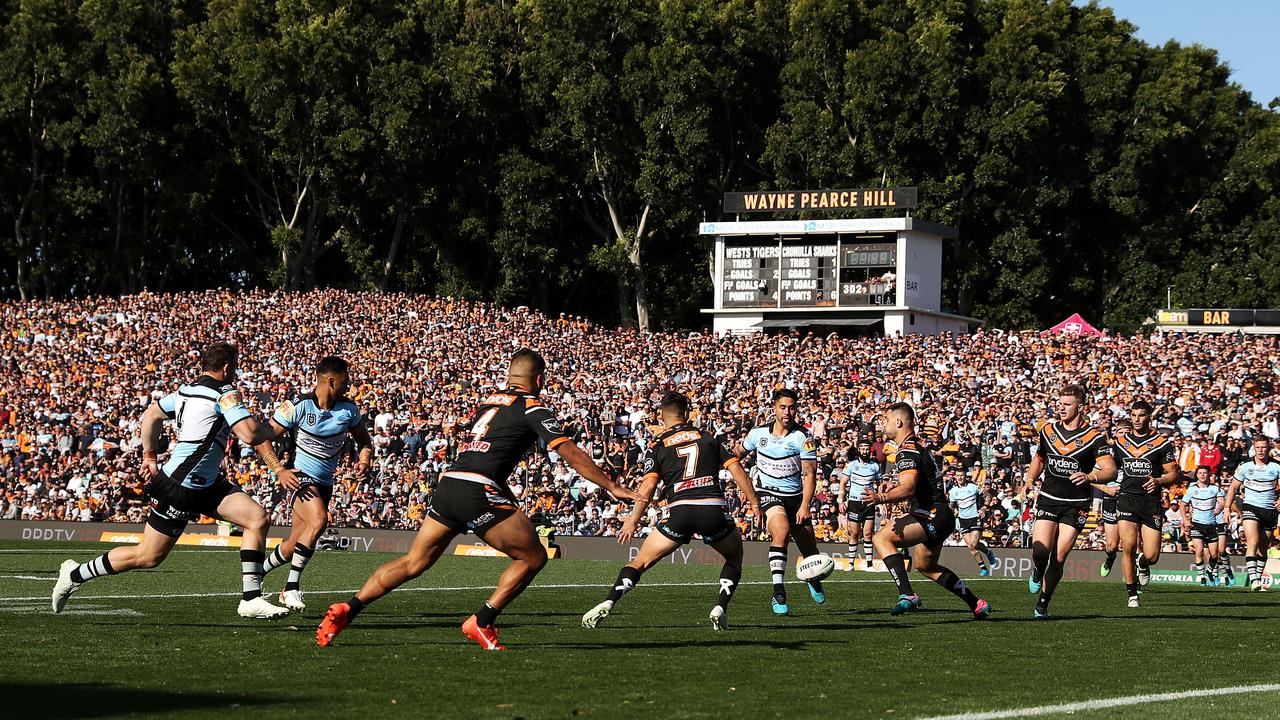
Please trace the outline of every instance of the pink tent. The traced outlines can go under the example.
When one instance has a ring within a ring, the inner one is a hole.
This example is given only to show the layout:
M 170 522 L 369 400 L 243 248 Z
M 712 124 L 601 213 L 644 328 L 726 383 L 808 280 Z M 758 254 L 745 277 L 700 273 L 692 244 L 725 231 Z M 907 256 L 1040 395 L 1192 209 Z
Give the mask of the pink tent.
M 1099 337 L 1104 334 L 1086 321 L 1077 313 L 1073 313 L 1072 315 L 1058 324 L 1051 328 L 1048 332 L 1057 332 L 1075 335 L 1083 335 Z

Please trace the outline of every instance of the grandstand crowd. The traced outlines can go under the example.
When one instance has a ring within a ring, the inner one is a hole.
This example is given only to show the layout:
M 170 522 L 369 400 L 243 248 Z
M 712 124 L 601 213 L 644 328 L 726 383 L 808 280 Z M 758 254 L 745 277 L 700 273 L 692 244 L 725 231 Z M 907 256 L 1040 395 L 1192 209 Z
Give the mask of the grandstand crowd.
M 656 400 L 668 389 L 681 390 L 694 401 L 693 423 L 735 442 L 770 417 L 770 393 L 784 387 L 799 391 L 802 421 L 818 442 L 818 487 L 813 510 L 819 540 L 846 542 L 836 482 L 856 439 L 870 435 L 878 462 L 893 454 L 875 435 L 876 411 L 900 399 L 912 404 L 949 480 L 963 473 L 985 490 L 982 533 L 993 546 L 1023 546 L 1029 539 L 1028 499 L 1018 496 L 1038 428 L 1051 418 L 1053 392 L 1076 381 L 1089 388 L 1089 419 L 1104 430 L 1123 417 L 1131 400 L 1143 396 L 1156 407 L 1154 425 L 1172 437 L 1185 473 L 1205 465 L 1224 488 L 1257 433 L 1280 438 L 1274 383 L 1280 364 L 1273 338 L 1232 334 L 1142 335 L 1095 338 L 982 330 L 965 336 L 847 338 L 801 334 L 644 333 L 593 326 L 584 319 L 446 298 L 324 290 L 301 294 L 220 291 L 0 304 L 0 519 L 141 522 L 145 516 L 138 419 L 147 405 L 198 374 L 198 347 L 224 339 L 240 346 L 239 384 L 247 405 L 260 415 L 310 389 L 316 360 L 336 353 L 352 363 L 350 398 L 363 410 L 373 439 L 376 464 L 366 481 L 358 481 L 347 460 L 330 507 L 334 526 L 416 529 L 476 403 L 505 378 L 505 360 L 522 345 L 539 350 L 551 366 L 543 400 L 559 413 L 568 432 L 597 460 L 634 479 L 654 430 Z M 568 469 L 553 453 L 534 453 L 517 470 L 511 485 L 529 515 L 548 532 L 564 535 L 616 535 L 627 510 Z M 272 512 L 274 523 L 287 524 L 286 494 L 249 449 L 232 442 L 227 463 L 229 475 Z M 1185 548 L 1180 502 L 1184 485 L 1165 491 L 1167 549 Z M 729 490 L 730 502 L 747 537 L 765 537 Z M 1101 548 L 1103 532 L 1094 515 L 1080 545 Z M 1229 518 L 1233 547 L 1240 537 L 1238 514 Z

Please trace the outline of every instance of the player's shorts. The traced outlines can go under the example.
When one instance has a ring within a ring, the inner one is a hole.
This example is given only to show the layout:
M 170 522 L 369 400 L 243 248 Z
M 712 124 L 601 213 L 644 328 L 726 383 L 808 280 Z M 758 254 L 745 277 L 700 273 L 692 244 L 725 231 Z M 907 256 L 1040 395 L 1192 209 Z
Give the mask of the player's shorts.
M 905 517 L 919 523 L 924 528 L 926 535 L 925 545 L 932 547 L 939 546 L 956 531 L 956 520 L 952 511 L 947 503 L 936 503 L 928 507 L 914 509 Z
M 477 534 L 482 534 L 494 525 L 506 519 L 517 512 L 519 506 L 508 490 L 500 489 L 496 486 L 452 477 L 446 474 L 441 479 L 431 498 L 427 516 L 457 532 L 473 531 Z
M 1035 508 L 1034 517 L 1036 521 L 1045 520 L 1072 527 L 1078 531 L 1083 531 L 1089 516 L 1089 510 L 1087 506 L 1062 502 L 1050 499 L 1038 499 Z
M 846 516 L 848 521 L 861 524 L 875 517 L 875 506 L 869 506 L 863 502 L 850 500 L 846 502 Z
M 190 520 L 197 519 L 202 515 L 216 517 L 218 507 L 227 496 L 242 491 L 240 487 L 228 481 L 221 475 L 208 487 L 195 489 L 181 486 L 161 471 L 148 484 L 146 492 L 150 499 L 150 510 L 146 524 L 162 534 L 176 538 L 182 534 Z
M 769 509 L 776 506 L 784 509 L 789 523 L 794 526 L 799 524 L 795 518 L 802 502 L 802 495 L 782 495 L 766 489 L 756 488 L 756 492 L 759 500 L 762 515 L 766 514 Z M 811 519 L 803 525 L 811 525 Z
M 1159 531 L 1163 529 L 1164 513 L 1159 497 L 1147 496 L 1121 495 L 1118 499 L 1118 512 L 1119 520 L 1138 524 Z
M 1101 507 L 1101 517 L 1104 524 L 1114 525 L 1118 523 L 1119 516 L 1118 513 L 1118 497 L 1104 497 Z
M 327 484 L 309 476 L 299 473 L 298 478 L 302 484 L 299 490 L 295 491 L 289 504 L 298 501 L 307 501 L 318 497 L 327 509 L 333 493 L 333 484 Z
M 1269 533 L 1276 529 L 1278 512 L 1273 508 L 1264 509 L 1254 505 L 1245 504 L 1241 506 L 1242 512 L 1241 516 L 1243 520 L 1254 520 L 1260 524 L 1262 530 Z
M 728 537 L 738 529 L 732 517 L 727 513 L 722 505 L 705 505 L 681 504 L 667 509 L 662 519 L 657 526 L 657 531 L 669 539 L 682 545 L 690 543 L 695 535 L 701 537 L 704 543 L 711 544 Z
M 1199 539 L 1205 542 L 1216 542 L 1219 533 L 1216 524 L 1210 524 L 1192 523 L 1189 535 L 1191 539 Z
M 1226 523 L 1215 523 L 1215 526 L 1217 534 L 1222 537 L 1229 537 L 1229 531 L 1228 527 Z
M 972 532 L 981 532 L 981 521 L 979 517 L 973 517 L 971 518 L 957 518 L 959 529 L 962 534 L 966 534 Z

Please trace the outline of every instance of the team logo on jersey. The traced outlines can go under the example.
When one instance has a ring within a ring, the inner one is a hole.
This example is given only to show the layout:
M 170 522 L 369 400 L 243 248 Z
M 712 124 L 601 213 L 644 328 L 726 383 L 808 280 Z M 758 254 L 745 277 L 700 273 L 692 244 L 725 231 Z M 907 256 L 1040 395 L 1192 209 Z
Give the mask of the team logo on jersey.
M 241 394 L 235 390 L 231 390 L 221 395 L 218 400 L 219 407 L 224 411 L 229 410 L 242 403 Z
M 763 448 L 768 446 L 769 442 L 769 437 L 766 435 L 760 439 L 759 443 L 759 447 Z
M 542 426 L 547 432 L 558 435 L 563 435 L 563 430 L 555 419 L 549 419 L 542 422 Z
M 308 425 L 315 425 L 317 421 L 317 416 L 313 413 L 308 413 L 304 422 Z
M 286 401 L 280 405 L 277 411 L 282 417 L 288 421 L 293 421 L 295 418 L 296 408 L 291 401 Z
M 803 448 L 805 452 L 812 452 L 816 451 L 816 445 L 815 441 L 811 438 L 806 438 L 803 444 Z

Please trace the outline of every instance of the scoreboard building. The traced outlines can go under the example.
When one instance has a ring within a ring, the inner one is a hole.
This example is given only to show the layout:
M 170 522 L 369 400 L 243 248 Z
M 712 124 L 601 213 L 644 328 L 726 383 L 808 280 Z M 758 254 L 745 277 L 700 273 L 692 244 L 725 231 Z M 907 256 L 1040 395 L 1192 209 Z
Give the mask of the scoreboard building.
M 788 220 L 701 222 L 698 233 L 713 238 L 714 306 L 702 311 L 713 316 L 713 329 L 718 333 L 804 328 L 820 332 L 840 331 L 846 334 L 909 334 L 966 333 L 982 321 L 941 311 L 941 272 L 944 241 L 957 237 L 955 229 L 906 216 L 864 219 Z M 868 190 L 726 193 L 725 213 L 851 210 L 908 208 L 916 206 L 916 188 L 884 188 Z

